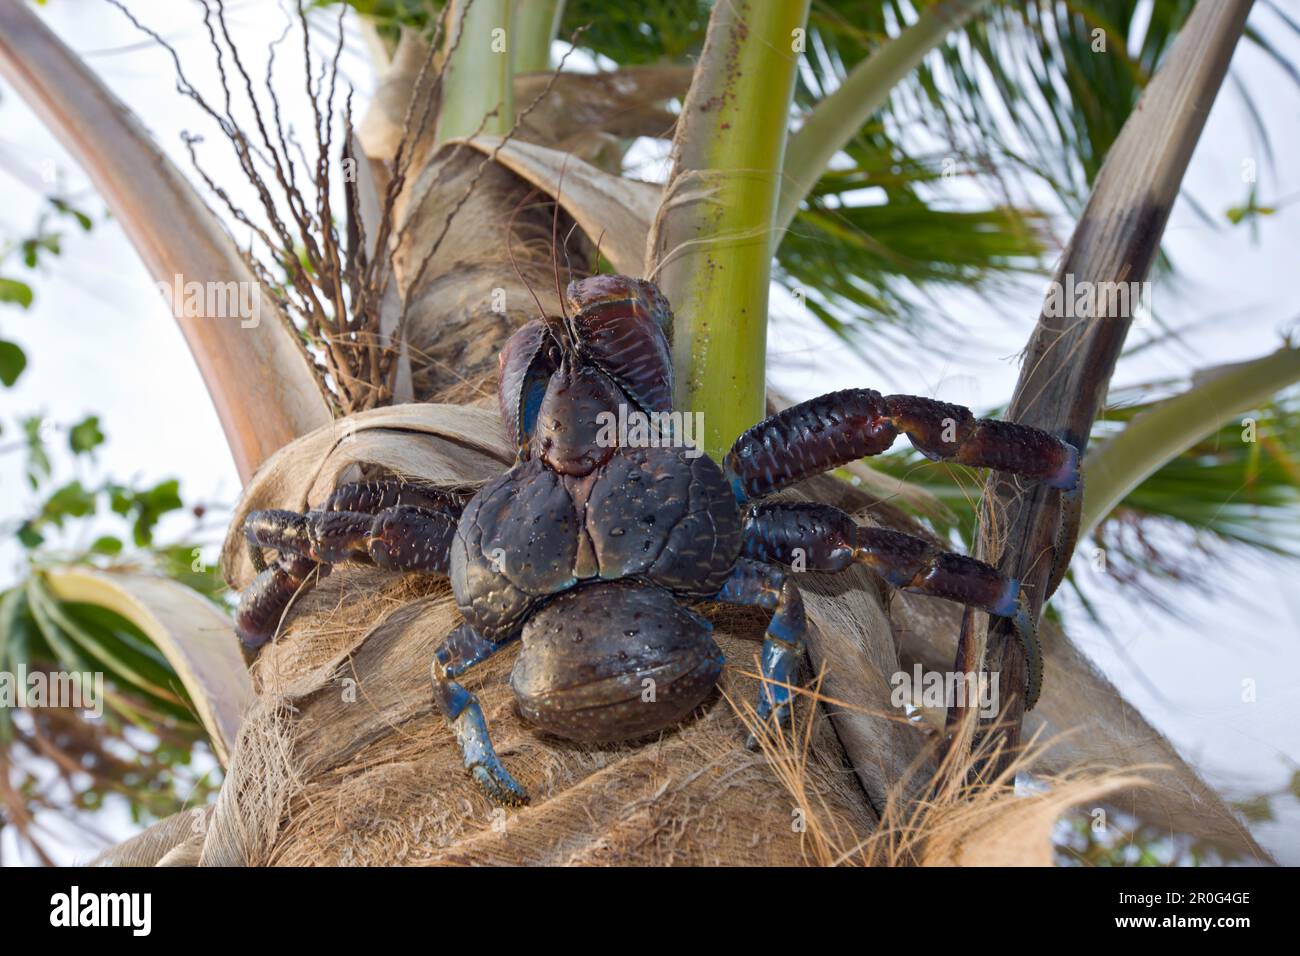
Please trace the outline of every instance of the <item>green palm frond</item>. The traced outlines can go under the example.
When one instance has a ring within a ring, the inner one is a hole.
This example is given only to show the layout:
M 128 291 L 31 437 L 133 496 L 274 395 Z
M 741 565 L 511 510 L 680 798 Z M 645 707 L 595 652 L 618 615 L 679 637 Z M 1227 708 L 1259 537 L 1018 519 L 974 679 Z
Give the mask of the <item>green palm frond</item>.
M 873 124 L 846 151 L 854 166 L 825 174 L 778 249 L 778 278 L 790 291 L 795 291 L 822 322 L 852 344 L 862 345 L 869 331 L 871 348 L 858 350 L 867 361 L 879 364 L 898 348 L 914 348 L 916 336 L 952 329 L 948 320 L 929 297 L 938 288 L 951 287 L 991 290 L 1010 277 L 1035 272 L 1044 250 L 1045 219 L 1035 210 L 1005 206 L 963 207 L 933 199 L 934 186 L 945 178 L 944 157 L 912 158 Z
M 558 36 L 570 37 L 579 28 L 586 26 L 581 42 L 583 47 L 620 65 L 628 65 L 667 62 L 683 62 L 701 50 L 712 4 L 700 0 L 659 0 L 631 5 L 613 4 L 605 0 L 567 0 Z
M 892 247 L 892 237 L 870 231 L 883 228 L 874 205 L 858 228 L 820 231 L 805 213 L 784 242 L 799 247 L 792 255 L 807 262 L 809 239 L 817 239 L 816 271 L 801 269 L 803 275 L 858 276 L 866 290 L 850 296 L 842 283 L 828 293 L 814 314 L 839 334 L 859 328 L 875 331 L 896 327 L 918 336 L 942 327 L 931 304 L 901 296 L 898 291 L 916 282 L 927 290 L 958 283 L 975 287 L 1007 268 L 1005 255 L 1012 255 L 1018 269 L 1041 265 L 1041 259 L 1022 262 L 1044 251 L 1032 227 L 1044 223 L 1043 214 L 1011 210 L 1046 190 L 1058 196 L 1066 212 L 1077 214 L 1116 136 L 1194 5 L 1195 0 L 995 0 L 936 51 L 896 89 L 877 122 L 900 138 L 901 147 L 916 151 L 920 142 L 929 154 L 913 163 L 929 171 L 928 177 L 904 163 L 897 168 L 915 182 L 926 181 L 920 204 L 890 194 L 888 204 L 902 203 L 899 220 L 910 214 L 930 256 L 962 255 L 963 249 L 944 248 L 975 238 L 959 230 L 936 238 L 927 227 L 937 224 L 927 214 L 954 204 L 953 194 L 938 177 L 940 163 L 959 163 L 957 182 L 978 187 L 987 201 L 965 199 L 961 210 L 1002 219 L 1003 226 L 1017 238 L 1019 249 L 990 250 L 977 240 L 964 249 L 975 257 L 992 252 L 989 259 L 954 274 L 941 259 L 933 272 L 916 269 L 916 257 L 880 258 L 876 250 Z M 876 48 L 915 21 L 916 2 L 861 3 L 856 0 L 814 0 L 809 22 L 810 41 L 796 101 L 807 109 L 832 90 Z M 848 149 L 810 197 L 810 212 L 838 185 L 870 180 L 878 171 L 879 150 Z M 1293 77 L 1300 76 L 1263 29 L 1246 35 Z M 1271 148 L 1262 122 L 1254 123 L 1254 136 L 1266 162 Z M 1272 3 L 1260 6 L 1289 29 L 1300 28 Z M 1233 84 L 1249 116 L 1255 108 L 1245 84 Z M 1167 272 L 1171 265 L 1162 253 L 1155 272 Z M 864 200 L 847 196 L 842 205 L 855 207 Z M 853 220 L 854 215 L 837 206 L 838 216 Z
M 894 98 L 890 111 L 899 122 L 922 121 L 929 130 L 947 129 L 964 139 L 963 153 L 975 146 L 995 158 L 1020 156 L 1022 168 L 1036 171 L 1076 201 L 1081 201 L 1142 89 L 1194 5 L 1194 0 L 1166 0 L 1153 4 L 1135 0 L 1000 0 L 967 25 L 959 39 L 946 45 L 911 77 Z M 826 52 L 825 62 L 846 73 L 883 37 L 892 35 L 911 19 L 910 5 L 894 0 L 880 4 L 864 4 L 849 0 L 818 0 L 811 21 Z M 834 86 L 832 76 L 822 82 Z
M 111 797 L 124 801 L 134 821 L 145 822 L 178 812 L 191 801 L 206 802 L 219 784 L 219 775 L 210 775 L 194 760 L 207 736 L 185 688 L 157 647 L 130 621 L 98 605 L 60 601 L 40 573 L 0 595 L 0 672 L 10 684 L 6 694 L 24 694 L 0 705 L 0 762 L 11 783 L 0 799 L 0 817 L 13 824 L 22 845 L 28 846 L 43 862 L 49 862 L 40 834 L 30 823 L 37 811 L 97 810 Z M 79 700 L 53 696 L 55 687 L 75 686 Z M 103 709 L 96 719 L 88 719 L 83 708 Z
M 20 665 L 30 670 L 47 667 L 53 670 L 103 674 L 106 685 L 115 692 L 105 706 L 119 717 L 148 729 L 160 720 L 199 733 L 203 733 L 187 694 L 164 656 L 133 623 L 102 607 L 60 601 L 50 591 L 42 575 L 36 573 L 23 584 L 0 596 L 7 612 L 3 633 L 6 638 L 0 670 L 15 672 Z
M 1300 392 L 1291 390 L 1270 405 L 1224 426 L 1161 468 L 1130 493 L 1093 532 L 1091 545 L 1080 549 L 1094 569 L 1093 580 L 1114 587 L 1112 592 L 1182 619 L 1179 586 L 1193 584 L 1203 595 L 1228 593 L 1234 582 L 1223 574 L 1225 555 L 1230 551 L 1266 566 L 1269 557 L 1300 560 Z M 1150 405 L 1136 405 L 1116 410 L 1096 430 L 1109 436 Z M 1098 608 L 1084 606 L 1090 618 L 1105 627 L 1105 619 Z M 1083 595 L 1077 581 L 1071 580 L 1076 594 Z
M 1176 523 L 1219 540 L 1293 558 L 1300 557 L 1300 528 L 1296 508 L 1300 503 L 1300 391 L 1291 390 L 1279 396 L 1271 405 L 1228 424 L 1164 466 L 1130 493 L 1099 527 L 1099 535 L 1106 537 L 1108 523 L 1161 520 Z M 1147 403 L 1113 409 L 1094 431 L 1094 438 L 1102 441 L 1152 405 Z

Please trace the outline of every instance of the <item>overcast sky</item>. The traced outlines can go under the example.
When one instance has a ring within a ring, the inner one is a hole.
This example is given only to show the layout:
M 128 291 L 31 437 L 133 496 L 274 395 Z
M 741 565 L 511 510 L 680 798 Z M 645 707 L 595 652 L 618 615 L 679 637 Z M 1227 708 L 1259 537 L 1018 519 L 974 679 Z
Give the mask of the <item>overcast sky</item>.
M 188 502 L 232 503 L 240 487 L 222 433 L 191 356 L 135 253 L 68 157 L 11 89 L 0 85 L 0 212 L 8 239 L 27 232 L 40 207 L 30 182 L 53 162 L 99 224 L 89 236 L 66 226 L 63 254 L 32 280 L 37 300 L 28 312 L 0 311 L 3 335 L 22 343 L 32 363 L 16 388 L 0 391 L 1 442 L 10 443 L 16 418 L 40 410 L 61 423 L 100 413 L 108 439 L 97 462 L 103 474 L 152 482 L 176 475 Z M 1104 671 L 1214 784 L 1236 798 L 1281 788 L 1300 761 L 1300 600 L 1293 583 L 1298 568 L 1233 559 L 1221 570 L 1235 597 L 1206 602 L 1188 585 L 1178 595 L 1194 626 L 1181 625 L 1139 603 L 1107 598 L 1106 617 L 1119 647 L 1072 614 L 1070 631 Z M 1261 204 L 1300 195 L 1300 93 L 1283 72 L 1247 43 L 1233 60 L 1233 72 L 1249 90 L 1272 137 L 1272 164 L 1252 136 L 1241 98 L 1229 83 L 1217 102 L 1184 184 L 1222 226 L 1213 229 L 1181 201 L 1174 211 L 1164 241 L 1180 270 L 1176 288 L 1156 287 L 1155 305 L 1196 349 L 1158 349 L 1120 367 L 1116 386 L 1184 374 L 1191 368 L 1254 357 L 1274 349 L 1300 313 L 1293 287 L 1300 260 L 1300 201 L 1260 223 L 1257 243 L 1248 229 L 1228 227 L 1223 211 L 1243 201 L 1242 162 L 1257 162 Z M 918 355 L 914 366 L 870 371 L 780 296 L 769 347 L 773 385 L 798 398 L 852 385 L 911 392 L 985 408 L 1006 402 L 1018 373 L 1015 358 L 1038 314 L 1042 283 L 1016 300 L 982 303 L 954 297 L 950 308 L 970 327 L 969 339 L 950 356 Z M 121 14 L 97 0 L 50 0 L 40 14 L 140 116 L 181 168 L 191 172 L 178 138 L 182 128 L 210 134 L 202 155 L 216 181 L 233 185 L 241 179 L 224 146 L 175 89 L 170 59 L 140 39 Z M 196 87 L 215 90 L 215 75 L 194 6 L 172 0 L 131 0 L 132 9 L 177 47 Z M 284 22 L 266 0 L 230 2 L 232 29 L 254 76 L 264 71 L 265 44 Z M 1281 800 L 1282 819 L 1256 831 L 1285 861 L 1300 864 L 1300 806 Z M 0 522 L 25 514 L 32 508 L 17 455 L 0 456 Z M 362 43 L 354 37 L 342 66 L 363 104 L 373 81 Z M 1300 62 L 1300 43 L 1258 8 L 1252 20 L 1294 62 Z M 279 77 L 301 76 L 299 46 L 286 43 L 278 58 Z M 21 570 L 16 548 L 0 542 L 0 586 Z M 289 93 L 284 108 L 300 130 L 310 128 L 300 101 Z M 1241 680 L 1249 676 L 1259 683 L 1256 703 L 1241 703 Z M 179 519 L 162 526 L 162 536 L 189 528 Z M 1297 0 L 1282 0 L 1282 6 L 1298 16 Z

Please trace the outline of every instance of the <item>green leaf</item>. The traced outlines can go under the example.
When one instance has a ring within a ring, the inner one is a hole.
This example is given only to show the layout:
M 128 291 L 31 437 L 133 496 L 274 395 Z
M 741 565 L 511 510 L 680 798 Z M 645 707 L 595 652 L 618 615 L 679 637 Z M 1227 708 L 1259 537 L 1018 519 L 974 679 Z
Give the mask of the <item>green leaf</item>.
M 130 490 L 121 486 L 113 485 L 109 487 L 110 493 L 110 505 L 112 512 L 125 517 L 130 511 L 133 503 L 133 495 Z
M 69 445 L 74 454 L 84 454 L 90 452 L 105 441 L 105 437 L 100 428 L 100 421 L 98 417 L 92 415 L 72 427 L 69 434 Z
M 140 496 L 147 507 L 159 514 L 169 511 L 179 509 L 183 506 L 179 493 L 179 481 L 175 479 L 169 479 L 161 482 L 145 492 Z
M 30 522 L 24 522 L 17 533 L 17 538 L 24 547 L 30 550 L 40 546 L 44 541 L 44 537 L 32 526 Z
M 1233 225 L 1239 225 L 1249 217 L 1266 216 L 1274 215 L 1276 211 L 1275 207 L 1250 205 L 1230 207 L 1225 215 Z
M 53 206 L 62 213 L 75 219 L 83 230 L 89 232 L 93 227 L 93 221 L 88 215 L 74 208 L 64 200 L 54 197 L 50 197 L 50 201 Z
M 95 509 L 95 493 L 84 488 L 78 480 L 74 480 L 56 490 L 46 501 L 41 512 L 41 520 L 61 527 L 64 519 L 84 517 L 94 513 Z
M 700 0 L 658 0 L 652 3 L 612 4 L 605 0 L 567 0 L 559 33 L 560 39 L 566 39 L 580 26 L 590 26 L 580 41 L 581 45 L 610 58 L 621 65 L 644 64 L 668 61 L 683 61 L 698 53 L 703 43 L 709 16 L 709 4 Z
M 27 284 L 17 280 L 0 277 L 0 302 L 4 302 L 16 304 L 24 308 L 30 307 L 33 300 L 33 291 Z
M 179 494 L 179 482 L 174 479 L 161 482 L 151 489 L 137 494 L 135 498 L 136 519 L 133 526 L 133 534 L 136 545 L 142 547 L 152 544 L 153 529 L 163 514 L 183 508 L 183 504 Z
M 123 542 L 115 536 L 106 535 L 98 537 L 91 545 L 90 550 L 94 553 L 112 556 L 120 554 L 123 548 Z
M 35 269 L 38 263 L 41 249 L 58 256 L 61 252 L 60 235 L 56 233 L 45 233 L 26 239 L 21 244 L 24 262 L 28 268 Z
M 0 339 L 0 381 L 7 387 L 12 387 L 27 366 L 27 359 L 24 351 L 17 344 Z
M 29 483 L 34 490 L 42 481 L 48 478 L 51 472 L 51 466 L 41 434 L 43 420 L 41 416 L 37 415 L 23 419 L 20 423 L 24 431 L 28 455 L 26 473 Z

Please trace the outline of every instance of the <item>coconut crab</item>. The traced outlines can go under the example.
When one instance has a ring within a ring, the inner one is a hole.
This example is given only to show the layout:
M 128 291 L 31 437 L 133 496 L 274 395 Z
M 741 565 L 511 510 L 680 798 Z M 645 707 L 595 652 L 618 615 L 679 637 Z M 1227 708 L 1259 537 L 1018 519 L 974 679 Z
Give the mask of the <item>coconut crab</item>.
M 479 702 L 457 680 L 465 671 L 518 640 L 523 644 L 510 680 L 523 717 L 550 734 L 590 742 L 639 738 L 677 723 L 703 702 L 718 680 L 724 661 L 707 621 L 689 605 L 710 600 L 759 607 L 771 613 L 761 652 L 760 719 L 787 719 L 806 629 L 803 602 L 788 568 L 833 572 L 861 563 L 895 587 L 944 598 L 1012 619 L 1028 660 L 1026 701 L 1032 707 L 1041 686 L 1041 657 L 1018 584 L 989 565 L 895 530 L 859 526 L 847 513 L 828 505 L 763 500 L 769 495 L 815 474 L 888 449 L 901 433 L 930 458 L 1001 470 L 1078 495 L 1081 487 L 1077 449 L 1044 431 L 1014 423 L 976 418 L 967 408 L 919 397 L 851 388 L 795 405 L 753 426 L 738 438 L 720 466 L 684 441 L 671 409 L 673 373 L 668 345 L 670 306 L 652 282 L 604 274 L 568 284 L 569 314 L 535 319 L 516 331 L 499 354 L 501 417 L 518 450 L 515 466 L 468 496 L 392 477 L 341 486 L 315 511 L 254 511 L 243 527 L 258 564 L 262 548 L 278 552 L 241 597 L 236 629 L 248 647 L 270 640 L 292 596 L 338 561 L 363 561 L 397 571 L 447 575 L 464 620 L 436 649 L 432 666 L 434 700 L 455 733 L 467 769 L 493 798 L 514 805 L 528 798 L 495 754 Z M 651 425 L 636 433 L 611 427 L 633 413 Z

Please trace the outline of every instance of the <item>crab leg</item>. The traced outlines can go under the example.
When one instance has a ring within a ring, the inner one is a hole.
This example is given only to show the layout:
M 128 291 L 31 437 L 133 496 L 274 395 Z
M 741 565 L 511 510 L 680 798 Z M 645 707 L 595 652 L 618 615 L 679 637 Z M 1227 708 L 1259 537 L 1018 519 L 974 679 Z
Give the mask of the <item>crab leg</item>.
M 462 753 L 465 767 L 494 800 L 509 805 L 520 805 L 528 802 L 527 792 L 513 778 L 501 763 L 491 742 L 484 716 L 477 698 L 453 679 L 519 638 L 517 633 L 496 644 L 480 635 L 467 623 L 463 623 L 448 636 L 435 652 L 432 673 L 435 702 L 455 734 Z
M 405 505 L 386 508 L 377 514 L 341 511 L 314 511 L 306 514 L 277 510 L 251 512 L 245 523 L 245 533 L 251 545 L 261 548 L 272 548 L 284 554 L 296 554 L 324 564 L 348 560 L 372 562 L 391 570 L 445 572 L 448 548 L 457 523 L 454 516 Z
M 376 514 L 387 508 L 400 505 L 414 506 L 427 510 L 459 515 L 470 496 L 462 493 L 441 488 L 425 482 L 393 478 L 382 478 L 341 485 L 327 498 L 322 511 L 343 511 Z
M 1062 491 L 1060 496 L 1061 522 L 1054 546 L 1053 563 L 1044 593 L 1044 602 L 1054 594 L 1067 572 L 1077 544 L 1082 515 L 1084 488 L 1084 477 L 1081 471 L 1074 487 Z
M 290 553 L 280 557 L 264 568 L 253 582 L 243 593 L 235 617 L 235 629 L 243 644 L 250 650 L 255 650 L 272 637 L 277 630 L 285 608 L 318 568 L 320 576 L 329 574 L 329 565 L 319 565 L 308 558 Z
M 289 600 L 327 573 L 330 564 L 346 560 L 369 562 L 390 570 L 446 573 L 450 546 L 464 497 L 427 486 L 390 478 L 341 486 L 327 500 L 323 508 L 303 514 L 282 510 L 255 511 L 245 519 L 244 530 L 254 563 L 262 573 L 243 594 L 236 617 L 236 629 L 247 648 L 257 648 L 274 634 Z M 280 556 L 268 566 L 262 559 L 262 549 L 274 549 Z M 315 568 L 322 568 L 321 575 L 311 575 Z
M 1012 619 L 1016 635 L 1024 647 L 1028 667 L 1027 710 L 1035 706 L 1041 687 L 1041 655 L 1036 631 L 1020 597 L 1020 582 L 1001 575 L 994 567 L 976 559 L 940 549 L 924 539 L 886 529 L 859 526 L 849 515 L 835 507 L 813 503 L 767 503 L 750 505 L 742 518 L 742 555 L 755 561 L 776 563 L 810 571 L 839 571 L 860 562 L 895 588 L 942 598 Z
M 750 428 L 737 439 L 724 461 L 724 469 L 740 502 L 766 495 L 811 476 L 890 448 L 899 434 L 904 432 L 915 447 L 929 458 L 1002 471 L 1043 482 L 1054 488 L 1073 489 L 1079 481 L 1078 451 L 1073 446 L 1041 430 L 1012 422 L 975 418 L 968 408 L 930 399 L 904 395 L 884 396 L 870 389 L 851 389 L 825 395 L 789 408 Z
M 792 695 L 791 689 L 805 648 L 806 620 L 802 598 L 792 579 L 782 570 L 751 560 L 741 558 L 713 600 L 739 605 L 756 606 L 772 612 L 760 657 L 763 682 L 759 692 L 758 717 L 764 722 L 774 713 L 778 724 L 787 721 L 790 715 Z M 749 744 L 752 748 L 756 743 L 751 736 Z
M 306 514 L 276 510 L 251 513 L 245 521 L 245 533 L 249 543 L 252 562 L 260 571 L 265 565 L 261 553 L 262 547 L 308 555 L 311 545 L 309 520 L 318 520 L 321 513 L 345 512 L 374 516 L 393 507 L 406 506 L 444 514 L 458 518 L 469 496 L 440 488 L 424 482 L 393 478 L 381 478 L 342 485 L 331 494 L 320 508 Z M 333 526 L 336 532 L 346 532 L 346 521 Z

